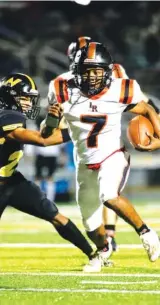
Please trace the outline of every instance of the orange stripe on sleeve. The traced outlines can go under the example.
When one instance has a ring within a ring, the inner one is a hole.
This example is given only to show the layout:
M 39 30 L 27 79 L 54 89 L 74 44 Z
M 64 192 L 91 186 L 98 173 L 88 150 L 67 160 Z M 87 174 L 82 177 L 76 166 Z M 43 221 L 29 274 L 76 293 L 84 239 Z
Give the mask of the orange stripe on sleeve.
M 67 81 L 60 77 L 57 77 L 54 81 L 55 93 L 57 102 L 59 103 L 63 103 L 68 100 L 67 82 Z
M 67 87 L 67 83 L 66 79 L 63 83 L 63 91 L 64 97 L 64 101 L 67 101 L 68 99 L 68 92 Z
M 126 83 L 126 79 L 122 79 L 121 88 L 120 98 L 119 101 L 120 103 L 124 103 L 125 93 Z
M 59 78 L 56 78 L 54 81 L 55 94 L 57 102 L 60 103 L 61 103 L 60 93 L 59 82 Z
M 129 85 L 129 91 L 128 98 L 126 104 L 130 104 L 132 102 L 133 94 L 133 84 L 134 80 L 130 80 Z

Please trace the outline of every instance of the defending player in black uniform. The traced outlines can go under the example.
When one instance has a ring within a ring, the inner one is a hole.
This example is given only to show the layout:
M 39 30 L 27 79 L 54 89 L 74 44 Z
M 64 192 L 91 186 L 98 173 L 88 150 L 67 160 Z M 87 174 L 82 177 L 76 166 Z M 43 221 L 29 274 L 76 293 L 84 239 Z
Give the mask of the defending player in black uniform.
M 43 139 L 38 131 L 26 130 L 26 118 L 35 119 L 39 111 L 38 102 L 39 94 L 35 83 L 32 78 L 24 74 L 16 73 L 4 78 L 0 85 L 0 166 L 0 217 L 7 205 L 9 205 L 21 211 L 48 221 L 53 225 L 61 236 L 75 245 L 80 249 L 91 259 L 93 256 L 93 250 L 85 238 L 74 224 L 67 218 L 61 214 L 59 212 L 54 202 L 47 199 L 45 194 L 40 190 L 38 186 L 25 178 L 21 173 L 16 170 L 19 161 L 23 155 L 23 144 L 41 145 L 42 146 L 49 145 L 50 138 L 46 139 Z

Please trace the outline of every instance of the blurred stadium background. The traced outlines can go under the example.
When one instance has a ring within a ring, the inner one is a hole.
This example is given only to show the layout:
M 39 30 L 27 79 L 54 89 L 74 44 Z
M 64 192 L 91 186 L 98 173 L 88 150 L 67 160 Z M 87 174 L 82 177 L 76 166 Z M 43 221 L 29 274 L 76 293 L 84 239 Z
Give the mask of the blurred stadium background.
M 68 61 L 66 53 L 67 48 L 70 43 L 80 36 L 91 36 L 94 40 L 102 42 L 106 44 L 116 61 L 124 66 L 129 76 L 136 79 L 139 83 L 144 92 L 152 98 L 156 104 L 160 107 L 160 87 L 159 83 L 160 75 L 160 3 L 152 1 L 128 2 L 93 1 L 87 6 L 81 6 L 71 1 L 54 1 L 44 2 L 0 1 L 0 77 L 11 72 L 18 72 L 27 73 L 35 79 L 38 85 L 41 95 L 41 117 L 44 117 L 47 103 L 46 99 L 49 81 L 56 76 L 68 70 Z M 123 134 L 126 146 L 131 154 L 131 174 L 125 191 L 129 196 L 130 199 L 138 199 L 150 201 L 159 200 L 160 160 L 160 152 L 148 153 L 143 153 L 135 151 L 129 143 L 126 137 L 126 130 L 128 122 L 130 118 L 126 113 L 123 120 Z M 58 156 L 58 166 L 55 175 L 51 180 L 53 189 L 55 181 L 56 199 L 57 202 L 70 202 L 75 200 L 74 193 L 75 188 L 74 175 L 74 166 L 72 156 L 72 143 L 61 146 Z M 26 146 L 25 156 L 20 165 L 21 170 L 29 179 L 35 179 L 35 160 L 37 152 L 34 147 Z M 45 178 L 41 183 L 44 190 L 46 185 Z M 33 122 L 29 122 L 29 127 L 36 128 Z

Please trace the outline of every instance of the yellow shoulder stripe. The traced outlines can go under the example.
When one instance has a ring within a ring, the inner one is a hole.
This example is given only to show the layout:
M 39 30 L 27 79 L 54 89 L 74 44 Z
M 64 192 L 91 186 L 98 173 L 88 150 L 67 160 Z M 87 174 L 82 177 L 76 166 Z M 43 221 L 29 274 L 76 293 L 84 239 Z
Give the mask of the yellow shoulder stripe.
M 12 124 L 4 126 L 1 128 L 5 131 L 10 130 L 13 130 L 19 127 L 22 127 L 23 125 L 23 123 L 15 123 L 17 124 Z
M 3 144 L 4 144 L 5 140 L 5 138 L 0 138 L 0 145 Z

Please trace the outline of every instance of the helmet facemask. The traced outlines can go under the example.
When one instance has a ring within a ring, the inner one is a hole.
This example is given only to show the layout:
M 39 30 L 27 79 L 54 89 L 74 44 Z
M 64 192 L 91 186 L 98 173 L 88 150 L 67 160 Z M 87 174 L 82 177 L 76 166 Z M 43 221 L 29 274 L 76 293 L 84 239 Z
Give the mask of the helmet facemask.
M 77 51 L 72 69 L 77 87 L 84 93 L 89 96 L 99 94 L 106 86 L 109 87 L 111 83 L 111 78 L 113 63 L 111 56 L 106 47 L 102 44 L 94 42 L 90 42 L 89 45 L 78 51 Z
M 27 114 L 26 115 L 28 119 L 35 120 L 39 114 L 40 112 L 40 106 L 38 106 L 39 104 L 39 95 L 37 96 L 32 96 L 31 98 L 32 104 L 32 108 L 28 110 Z
M 111 77 L 112 69 L 107 67 L 108 66 L 90 65 L 84 65 L 86 64 L 83 65 L 78 67 L 78 65 L 75 69 L 75 80 L 77 87 L 79 87 L 81 91 L 89 96 L 95 95 L 99 93 L 105 88 L 107 84 L 109 85 L 111 81 Z
M 17 105 L 17 109 L 19 108 L 22 113 L 29 119 L 35 120 L 37 116 L 38 116 L 40 111 L 40 107 L 38 105 L 39 99 L 39 95 L 23 95 L 15 97 L 16 105 Z M 25 105 L 26 103 L 26 107 L 24 107 Z

